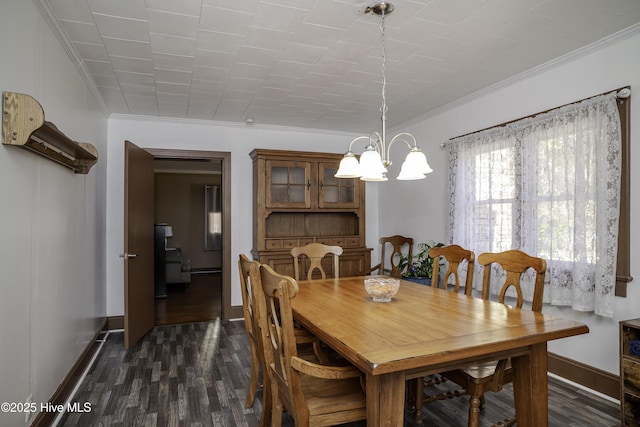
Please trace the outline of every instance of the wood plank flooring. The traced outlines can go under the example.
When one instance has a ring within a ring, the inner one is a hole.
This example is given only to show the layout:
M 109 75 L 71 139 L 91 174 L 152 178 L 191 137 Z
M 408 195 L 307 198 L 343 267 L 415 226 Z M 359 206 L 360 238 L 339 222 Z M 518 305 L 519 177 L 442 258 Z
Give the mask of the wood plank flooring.
M 66 413 L 59 424 L 65 426 L 187 426 L 191 427 L 212 426 L 259 426 L 262 393 L 259 391 L 253 408 L 245 409 L 244 404 L 250 372 L 250 354 L 242 320 L 223 323 L 217 319 L 205 322 L 156 327 L 129 351 L 124 350 L 122 332 L 109 333 L 103 348 L 73 400 L 82 406 L 86 401 L 91 404 L 91 413 Z M 553 427 L 578 426 L 601 427 L 620 426 L 618 405 L 550 377 L 549 390 L 549 425 Z M 468 404 L 465 397 L 451 400 L 432 402 L 424 406 L 422 423 L 412 423 L 413 413 L 407 409 L 405 426 L 466 426 Z M 480 426 L 489 426 L 513 413 L 513 399 L 509 385 L 502 393 L 486 395 L 486 404 L 481 413 Z M 288 427 L 294 424 L 286 413 L 283 417 L 283 425 Z M 364 423 L 354 424 L 361 427 Z
M 221 316 L 222 286 L 221 272 L 215 273 L 192 273 L 191 282 L 188 286 L 181 284 L 167 284 L 167 298 L 159 298 L 155 300 L 155 325 L 170 325 L 184 323 L 189 323 L 213 320 Z

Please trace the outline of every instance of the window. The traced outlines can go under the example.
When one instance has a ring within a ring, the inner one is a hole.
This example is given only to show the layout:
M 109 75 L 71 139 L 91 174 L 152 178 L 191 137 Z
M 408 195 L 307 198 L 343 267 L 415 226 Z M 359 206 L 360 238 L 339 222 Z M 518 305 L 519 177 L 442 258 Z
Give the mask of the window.
M 616 93 L 612 92 L 501 126 L 450 140 L 450 184 L 451 188 L 450 231 L 451 241 L 472 249 L 477 253 L 502 251 L 516 248 L 546 259 L 548 266 L 545 289 L 545 301 L 555 305 L 569 306 L 580 311 L 591 311 L 609 317 L 613 317 L 613 299 L 615 294 L 618 245 L 618 219 L 620 215 L 621 197 L 620 185 L 623 161 L 622 136 L 623 132 L 616 102 Z

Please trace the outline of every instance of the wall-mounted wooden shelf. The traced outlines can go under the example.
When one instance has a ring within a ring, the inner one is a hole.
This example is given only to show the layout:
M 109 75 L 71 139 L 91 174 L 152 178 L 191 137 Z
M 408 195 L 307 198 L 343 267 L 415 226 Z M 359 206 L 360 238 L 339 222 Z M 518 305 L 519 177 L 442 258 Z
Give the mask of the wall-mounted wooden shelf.
M 76 173 L 87 174 L 91 167 L 98 161 L 98 153 L 94 146 L 88 143 L 78 142 L 72 140 L 62 133 L 53 123 L 45 121 L 43 107 L 32 97 L 25 94 L 10 92 L 3 92 L 2 144 L 19 146 L 35 152 L 47 158 L 72 169 Z

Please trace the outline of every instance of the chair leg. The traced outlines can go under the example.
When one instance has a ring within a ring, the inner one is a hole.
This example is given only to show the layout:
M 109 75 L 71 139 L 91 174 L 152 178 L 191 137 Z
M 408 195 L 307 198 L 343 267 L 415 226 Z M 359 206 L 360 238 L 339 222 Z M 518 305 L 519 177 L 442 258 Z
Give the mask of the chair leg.
M 245 408 L 249 408 L 253 406 L 254 401 L 256 392 L 259 384 L 259 375 L 260 367 L 258 359 L 255 353 L 256 352 L 252 352 L 251 361 L 251 374 L 247 397 L 245 404 Z
M 415 380 L 416 384 L 414 389 L 415 391 L 415 399 L 414 420 L 419 423 L 422 418 L 423 397 L 424 389 L 424 378 L 419 378 Z
M 269 427 L 272 423 L 272 414 L 273 410 L 272 395 L 272 391 L 267 376 L 263 380 L 263 391 L 262 410 L 259 427 Z
M 282 423 L 283 409 L 282 402 L 278 394 L 277 387 L 278 386 L 274 386 L 271 388 L 272 392 L 270 397 L 272 401 L 270 419 L 271 417 L 271 427 L 281 427 Z

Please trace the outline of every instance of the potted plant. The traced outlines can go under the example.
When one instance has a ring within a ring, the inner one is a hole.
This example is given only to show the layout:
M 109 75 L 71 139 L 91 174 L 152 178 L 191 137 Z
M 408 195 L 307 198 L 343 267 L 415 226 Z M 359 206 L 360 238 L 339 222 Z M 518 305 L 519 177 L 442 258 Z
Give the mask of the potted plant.
M 433 271 L 433 258 L 428 255 L 429 250 L 434 247 L 439 247 L 446 246 L 442 243 L 437 243 L 433 241 L 429 241 L 428 243 L 421 243 L 417 246 L 418 252 L 413 255 L 412 262 L 409 264 L 408 254 L 399 255 L 398 267 L 402 273 L 402 278 L 408 280 L 427 285 L 431 285 L 431 279 Z

